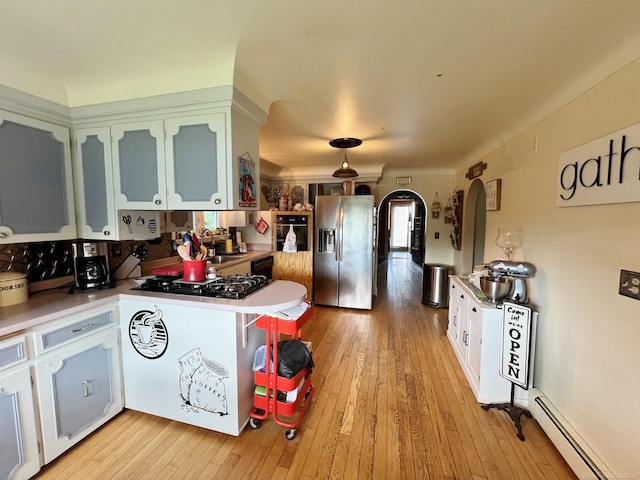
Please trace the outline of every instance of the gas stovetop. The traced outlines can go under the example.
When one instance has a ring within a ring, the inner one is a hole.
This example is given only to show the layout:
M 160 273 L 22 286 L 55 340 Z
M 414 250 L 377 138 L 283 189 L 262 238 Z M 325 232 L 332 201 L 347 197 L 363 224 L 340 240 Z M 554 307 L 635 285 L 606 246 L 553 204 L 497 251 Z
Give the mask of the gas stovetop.
M 133 289 L 137 290 L 207 297 L 239 300 L 244 298 L 267 285 L 269 281 L 267 277 L 262 275 L 233 275 L 225 277 L 221 277 L 214 279 L 197 282 L 188 282 L 181 279 L 170 277 L 161 277 L 157 276 L 146 280 L 145 283 Z

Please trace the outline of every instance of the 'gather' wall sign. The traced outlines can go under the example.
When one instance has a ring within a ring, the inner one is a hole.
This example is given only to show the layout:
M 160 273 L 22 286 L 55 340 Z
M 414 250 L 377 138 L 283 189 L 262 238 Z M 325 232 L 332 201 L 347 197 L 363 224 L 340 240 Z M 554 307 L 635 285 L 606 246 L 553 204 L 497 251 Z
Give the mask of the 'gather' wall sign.
M 596 204 L 635 202 L 640 201 L 640 123 L 562 153 L 559 158 L 558 169 L 556 205 L 563 207 Z

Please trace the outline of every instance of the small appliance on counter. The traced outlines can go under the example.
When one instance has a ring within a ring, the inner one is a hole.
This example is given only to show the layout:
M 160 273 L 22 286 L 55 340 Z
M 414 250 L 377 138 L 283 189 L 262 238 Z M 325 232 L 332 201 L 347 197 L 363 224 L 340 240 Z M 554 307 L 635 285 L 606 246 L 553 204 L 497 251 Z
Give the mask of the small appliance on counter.
M 489 277 L 482 277 L 481 280 L 482 289 L 485 294 L 489 293 L 497 301 L 503 300 L 519 304 L 528 304 L 528 299 L 526 279 L 535 276 L 536 269 L 534 265 L 524 262 L 498 260 L 494 260 L 487 265 L 489 273 Z M 482 282 L 483 278 L 492 280 Z
M 109 272 L 108 251 L 106 242 L 87 242 L 81 241 L 72 243 L 74 260 L 75 278 L 75 282 L 68 293 L 77 293 L 110 288 L 116 286 Z

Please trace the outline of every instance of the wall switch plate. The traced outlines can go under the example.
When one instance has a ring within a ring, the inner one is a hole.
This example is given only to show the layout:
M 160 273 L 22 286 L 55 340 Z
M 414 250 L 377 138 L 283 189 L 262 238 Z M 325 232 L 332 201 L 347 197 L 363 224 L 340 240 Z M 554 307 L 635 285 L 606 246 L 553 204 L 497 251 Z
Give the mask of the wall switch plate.
M 640 301 L 640 273 L 626 270 L 621 270 L 620 275 L 619 294 L 633 298 Z

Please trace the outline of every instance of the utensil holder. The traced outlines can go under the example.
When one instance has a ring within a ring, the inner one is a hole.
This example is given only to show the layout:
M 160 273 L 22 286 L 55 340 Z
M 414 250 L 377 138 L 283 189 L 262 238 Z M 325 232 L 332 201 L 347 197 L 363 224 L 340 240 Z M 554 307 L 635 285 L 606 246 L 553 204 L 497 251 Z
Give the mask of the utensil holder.
M 206 260 L 188 260 L 184 259 L 183 262 L 184 269 L 183 274 L 183 280 L 191 282 L 197 282 L 205 280 Z

